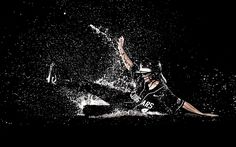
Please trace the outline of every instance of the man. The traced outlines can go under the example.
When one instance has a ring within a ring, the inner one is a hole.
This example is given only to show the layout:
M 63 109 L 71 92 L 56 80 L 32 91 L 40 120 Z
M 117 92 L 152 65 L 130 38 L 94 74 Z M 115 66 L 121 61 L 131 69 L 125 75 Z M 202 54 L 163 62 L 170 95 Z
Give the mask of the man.
M 211 117 L 217 116 L 219 116 L 214 114 L 208 113 L 203 113 L 194 107 L 194 106 L 187 102 L 175 96 L 166 84 L 166 80 L 162 74 L 161 71 L 161 67 L 160 63 L 156 65 L 158 66 L 153 65 L 149 62 L 143 62 L 138 65 L 136 63 L 132 62 L 130 58 L 128 56 L 123 47 L 124 45 L 124 38 L 122 35 L 118 40 L 117 45 L 118 43 L 118 46 L 119 54 L 126 68 L 130 71 L 135 75 L 139 75 L 135 79 L 136 83 L 134 87 L 135 87 L 135 89 L 130 95 L 131 99 L 133 100 L 132 105 L 133 105 L 133 109 L 138 110 L 139 110 L 144 113 L 151 114 L 155 112 L 160 112 L 166 114 L 174 114 L 181 108 L 182 108 L 192 113 L 205 116 L 213 116 Z
M 82 92 L 92 94 L 97 96 L 105 101 L 110 104 L 108 109 L 106 105 L 103 110 L 111 112 L 114 108 L 118 108 L 122 110 L 136 110 L 141 112 L 145 114 L 174 114 L 181 108 L 196 114 L 207 116 L 216 116 L 218 115 L 207 113 L 203 113 L 201 112 L 189 103 L 175 96 L 171 91 L 166 84 L 166 80 L 161 72 L 161 67 L 160 63 L 156 65 L 148 61 L 144 61 L 138 65 L 137 63 L 132 62 L 126 53 L 123 48 L 124 44 L 124 37 L 120 37 L 118 40 L 118 47 L 119 53 L 125 66 L 132 74 L 135 80 L 134 89 L 131 93 L 125 93 L 102 85 L 87 81 L 82 82 L 80 81 L 66 82 L 66 86 L 69 88 L 75 88 Z M 86 106 L 84 109 L 84 113 L 90 115 L 94 115 L 95 111 L 99 116 L 101 107 L 93 106 Z M 49 71 L 49 78 L 51 74 Z M 57 85 L 61 85 L 58 82 Z M 104 113 L 103 111 L 100 113 Z

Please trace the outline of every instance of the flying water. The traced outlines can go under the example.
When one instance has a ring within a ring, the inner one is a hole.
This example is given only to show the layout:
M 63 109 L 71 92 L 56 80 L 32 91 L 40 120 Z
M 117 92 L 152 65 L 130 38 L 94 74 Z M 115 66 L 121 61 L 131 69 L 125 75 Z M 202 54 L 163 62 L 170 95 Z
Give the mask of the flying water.
M 118 54 L 118 51 L 114 43 L 116 41 L 109 36 L 112 36 L 108 33 L 108 29 L 101 27 L 95 27 L 94 25 L 90 24 L 89 26 L 94 33 L 100 37 L 102 37 L 102 40 L 104 44 L 108 45 L 110 49 L 113 49 L 109 56 L 109 57 L 113 58 L 111 59 L 112 63 L 105 70 L 105 74 L 97 79 L 93 81 L 93 83 L 108 87 L 108 88 L 115 89 L 122 92 L 130 92 L 132 87 L 132 81 L 129 76 L 125 75 L 124 72 L 124 67 L 123 67 L 121 62 L 122 62 Z M 77 115 L 84 115 L 83 110 L 86 105 L 108 105 L 110 104 L 101 99 L 97 96 L 87 92 L 83 92 L 76 89 L 71 89 L 64 87 L 59 91 L 72 102 L 75 103 L 78 110 Z M 116 110 L 113 112 L 115 113 L 102 115 L 101 117 L 111 117 L 129 115 L 141 115 L 140 113 L 134 112 L 125 112 L 121 110 Z M 48 76 L 52 76 L 50 72 L 52 67 L 50 67 Z M 106 30 L 104 31 L 101 30 Z
M 218 114 L 224 114 L 229 112 L 227 111 L 236 111 L 236 99 L 234 91 L 235 85 L 234 83 L 235 77 L 228 77 L 227 79 L 225 75 L 217 69 L 217 71 L 213 71 L 210 73 L 201 73 L 200 84 L 200 88 L 197 97 L 199 97 L 199 100 L 202 105 L 201 110 L 205 112 L 214 112 Z M 134 83 L 133 82 L 129 75 L 125 74 L 125 69 L 119 56 L 115 43 L 114 37 L 108 33 L 108 29 L 101 27 L 97 27 L 91 24 L 89 26 L 95 35 L 102 38 L 102 43 L 107 44 L 112 51 L 108 53 L 111 62 L 109 66 L 105 70 L 104 74 L 99 77 L 92 82 L 109 88 L 118 90 L 124 92 L 131 92 Z M 110 105 L 98 97 L 90 93 L 80 92 L 76 90 L 64 89 L 65 95 L 73 102 L 77 105 L 78 109 L 78 115 L 83 115 L 83 108 L 87 105 Z M 110 113 L 98 116 L 93 117 L 113 117 L 128 116 L 126 115 L 132 116 L 136 116 L 147 115 L 145 114 L 141 114 L 137 112 L 132 111 L 125 111 L 116 109 L 113 113 Z M 226 91 L 230 91 L 232 95 L 229 99 L 233 102 L 227 110 L 223 107 L 225 106 L 220 106 L 221 102 L 224 101 L 224 95 L 223 95 Z M 161 114 L 149 114 L 152 115 L 163 115 Z M 219 111 L 218 109 L 222 107 Z

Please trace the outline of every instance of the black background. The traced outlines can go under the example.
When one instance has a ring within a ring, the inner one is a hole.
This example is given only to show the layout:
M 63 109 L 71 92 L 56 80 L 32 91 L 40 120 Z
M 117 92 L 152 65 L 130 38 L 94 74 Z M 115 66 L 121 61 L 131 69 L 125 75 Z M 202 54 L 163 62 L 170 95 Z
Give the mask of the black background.
M 224 2 L 202 1 L 175 1 L 159 2 L 149 1 L 145 2 L 140 0 L 131 2 L 110 0 L 106 2 L 102 1 L 94 2 L 92 1 L 83 3 L 94 3 L 95 6 L 109 5 L 113 8 L 117 7 L 112 5 L 118 3 L 135 3 L 138 5 L 144 4 L 142 5 L 149 7 L 152 3 L 154 8 L 152 10 L 157 11 L 158 7 L 163 6 L 164 9 L 170 13 L 178 12 L 178 14 L 182 16 L 172 22 L 177 23 L 181 28 L 176 29 L 176 31 L 180 31 L 184 27 L 184 35 L 180 34 L 182 38 L 178 40 L 177 44 L 180 46 L 190 50 L 196 50 L 201 56 L 209 58 L 209 63 L 214 66 L 215 65 L 224 71 L 232 71 L 231 65 L 233 64 L 233 53 L 234 45 L 233 41 L 234 31 L 234 12 L 232 2 L 228 1 Z M 15 41 L 19 34 L 23 33 L 30 29 L 44 24 L 49 22 L 47 19 L 55 19 L 51 21 L 52 22 L 60 24 L 67 19 L 63 15 L 64 10 L 69 9 L 64 6 L 63 3 L 70 3 L 66 1 L 51 1 L 46 2 L 32 1 L 5 1 L 1 6 L 1 30 L 2 44 L 8 46 Z M 118 12 L 109 14 L 112 18 Z M 166 39 L 166 44 L 172 40 Z M 110 9 L 103 9 L 104 13 Z M 148 24 L 147 27 L 152 27 L 152 24 Z M 6 48 L 4 54 L 1 55 L 6 55 L 7 53 Z M 33 22 L 36 17 L 37 21 Z M 165 17 L 171 17 L 170 15 Z M 120 30 L 122 29 L 122 23 Z
M 203 103 L 211 105 L 216 108 L 215 112 L 224 116 L 212 124 L 213 128 L 220 124 L 223 124 L 224 120 L 234 122 L 235 110 L 233 105 L 235 94 L 235 71 L 234 50 L 235 46 L 234 41 L 234 25 L 235 27 L 233 2 L 221 1 L 222 2 L 197 0 L 191 1 L 184 0 L 152 1 L 133 0 L 129 1 L 114 0 L 106 1 L 81 1 L 76 3 L 76 1 L 50 1 L 6 1 L 1 4 L 0 14 L 1 52 L 1 92 L 3 96 L 1 100 L 1 106 L 2 126 L 10 127 L 25 126 L 31 125 L 31 118 L 28 116 L 33 116 L 33 122 L 37 121 L 41 125 L 46 126 L 61 125 L 63 115 L 54 115 L 53 109 L 67 114 L 69 110 L 63 104 L 69 102 L 51 102 L 58 99 L 51 97 L 49 102 L 47 95 L 56 94 L 50 91 L 50 87 L 45 86 L 42 80 L 44 78 L 45 64 L 49 64 L 51 60 L 45 57 L 46 48 L 41 50 L 45 41 L 54 37 L 57 43 L 56 47 L 63 46 L 66 41 L 62 39 L 66 34 L 71 38 L 78 38 L 82 40 L 87 37 L 82 44 L 87 46 L 85 50 L 77 50 L 73 53 L 81 53 L 81 56 L 68 60 L 65 58 L 74 54 L 70 52 L 62 57 L 60 51 L 68 53 L 67 51 L 60 48 L 52 51 L 56 55 L 55 60 L 69 71 L 69 75 L 76 73 L 81 73 L 84 75 L 76 78 L 85 78 L 91 79 L 96 78 L 104 67 L 95 64 L 99 55 L 94 55 L 94 50 L 89 47 L 102 46 L 104 45 L 95 42 L 102 41 L 93 37 L 92 33 L 89 34 L 88 25 L 93 23 L 107 27 L 115 37 L 122 35 L 127 36 L 127 45 L 139 48 L 137 52 L 155 58 L 161 59 L 163 63 L 163 71 L 166 76 L 170 86 L 176 94 L 191 102 L 203 110 L 212 111 L 212 108 L 204 108 Z M 221 87 L 213 86 L 213 92 L 218 94 L 215 99 L 208 91 L 201 92 L 203 85 L 207 83 L 213 85 L 219 84 Z M 174 124 L 184 124 L 187 126 L 191 126 L 201 121 L 197 119 L 190 120 L 180 119 L 180 122 L 173 121 Z M 156 40 L 151 38 L 151 34 L 141 30 L 152 30 L 155 37 L 157 31 L 160 35 L 159 42 L 155 44 Z M 82 125 L 90 124 L 83 120 L 79 118 L 72 121 L 71 125 L 78 126 L 77 122 L 85 122 Z M 140 121 L 139 125 L 146 123 L 152 126 L 156 126 L 155 121 L 151 119 L 149 124 L 146 120 Z M 22 99 L 17 98 L 20 94 L 26 97 L 32 96 L 33 100 L 22 98 L 28 102 L 22 102 Z M 202 74 L 208 75 L 209 79 L 201 84 Z M 76 61 L 85 59 L 89 56 L 90 61 L 84 62 L 88 65 Z M 80 71 L 76 68 L 78 64 L 87 70 Z M 103 122 L 96 123 L 91 122 L 91 126 L 100 126 Z M 201 125 L 201 127 L 209 127 L 212 123 L 210 122 Z M 38 104 L 36 108 L 31 107 L 31 101 Z M 25 79 L 25 75 L 30 76 L 37 80 Z M 191 98 L 194 96 L 208 97 L 204 99 Z M 228 85 L 228 90 L 221 90 L 223 85 Z M 119 124 L 110 120 L 105 124 Z M 125 125 L 126 119 L 120 121 L 120 125 Z M 42 39 L 41 33 L 50 36 Z M 132 30 L 132 25 L 136 26 L 138 31 Z M 166 125 L 172 126 L 168 119 L 163 121 L 168 122 Z M 80 9 L 85 11 L 82 13 L 75 13 Z M 148 52 L 142 52 L 140 48 L 145 48 Z M 67 47 L 72 44 L 72 50 L 74 44 L 69 42 Z M 38 95 L 44 93 L 44 98 Z M 104 50 L 100 55 L 106 54 Z M 139 11 L 142 5 L 144 9 Z M 86 72 L 90 74 L 86 78 Z M 130 23 L 135 19 L 135 23 Z M 144 37 L 140 36 L 144 32 Z M 216 77 L 210 81 L 211 77 Z M 88 56 L 87 51 L 91 53 Z M 71 62 L 75 62 L 72 66 Z M 56 119 L 57 123 L 53 120 Z M 161 122 L 159 124 L 165 124 Z

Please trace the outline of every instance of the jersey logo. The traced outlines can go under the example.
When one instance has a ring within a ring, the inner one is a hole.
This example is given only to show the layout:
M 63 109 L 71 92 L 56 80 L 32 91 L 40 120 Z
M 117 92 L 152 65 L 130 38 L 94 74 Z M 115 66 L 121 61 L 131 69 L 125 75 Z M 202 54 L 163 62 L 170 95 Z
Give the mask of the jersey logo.
M 141 97 L 136 94 L 131 93 L 130 95 L 131 99 L 138 103 L 141 99 Z
M 155 104 L 146 100 L 145 100 L 143 101 L 142 101 L 141 105 L 149 109 L 152 109 L 154 105 Z

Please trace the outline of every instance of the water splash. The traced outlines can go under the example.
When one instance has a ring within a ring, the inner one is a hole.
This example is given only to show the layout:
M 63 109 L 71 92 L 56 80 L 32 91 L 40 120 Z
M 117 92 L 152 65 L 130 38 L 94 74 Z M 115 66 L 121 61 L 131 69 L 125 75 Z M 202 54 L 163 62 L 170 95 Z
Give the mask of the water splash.
M 62 95 L 66 96 L 71 102 L 75 103 L 76 107 L 78 108 L 77 113 L 77 115 L 84 115 L 83 112 L 84 107 L 87 105 L 109 105 L 109 104 L 98 97 L 90 93 L 83 92 L 79 91 L 76 89 L 71 89 L 64 87 L 62 89 L 61 87 L 60 93 L 61 91 Z
M 113 41 L 111 37 L 109 36 L 112 36 L 108 34 L 108 30 L 106 27 L 104 32 L 102 31 L 101 30 L 102 27 L 100 26 L 99 28 L 94 26 L 95 25 L 90 24 L 89 26 L 94 30 L 95 30 L 95 33 L 99 35 L 101 34 L 104 38 L 105 36 L 105 42 L 103 43 L 107 44 L 106 41 L 109 43 L 110 43 L 110 48 L 111 46 L 114 50 L 118 51 L 118 50 L 115 46 Z
M 117 117 L 132 116 L 136 117 L 139 116 L 144 117 L 148 117 L 152 115 L 152 116 L 156 115 L 154 116 L 164 116 L 167 114 L 163 114 L 158 112 L 151 112 L 143 113 L 139 111 L 131 110 L 126 111 L 126 110 L 115 109 L 112 113 L 102 114 L 104 115 L 93 116 L 89 116 L 89 118 L 112 118 L 116 117 L 117 119 Z
M 126 80 L 125 81 L 126 77 L 123 77 L 113 81 L 109 81 L 108 76 L 107 78 L 105 74 L 104 77 L 100 78 L 94 82 L 94 83 L 109 87 L 110 88 L 118 90 L 124 92 L 131 92 L 131 89 L 129 85 L 130 85 Z
M 109 86 L 107 87 L 111 88 L 125 92 L 129 92 L 131 91 L 130 86 L 130 81 L 129 77 L 124 75 L 124 70 L 121 62 L 122 62 L 119 56 L 118 55 L 118 50 L 115 46 L 113 40 L 110 36 L 112 36 L 108 33 L 108 29 L 106 27 L 105 30 L 106 31 L 101 31 L 101 28 L 104 28 L 100 26 L 99 28 L 94 26 L 95 25 L 90 24 L 90 27 L 94 30 L 96 34 L 100 34 L 105 38 L 103 41 L 104 44 L 108 44 L 111 49 L 112 47 L 115 51 L 116 52 L 111 52 L 110 55 L 112 59 L 111 67 L 108 67 L 106 70 L 105 74 L 100 78 L 94 81 L 94 83 L 99 84 L 105 86 Z
M 110 36 L 112 36 L 108 33 L 108 29 L 105 29 L 105 31 L 101 31 L 102 27 L 98 28 L 91 24 L 90 27 L 94 30 L 96 34 L 101 35 L 104 39 L 102 40 L 104 44 L 110 45 L 108 46 L 116 51 L 110 52 L 109 56 L 112 60 L 110 66 L 105 69 L 105 74 L 101 77 L 92 82 L 94 82 L 94 83 L 109 87 L 110 88 L 118 90 L 124 92 L 130 92 L 131 88 L 130 83 L 131 83 L 130 78 L 126 75 L 124 75 L 124 70 L 121 64 L 121 59 L 119 58 L 117 50 Z M 75 89 L 69 89 L 64 87 L 61 91 L 69 100 L 76 104 L 76 106 L 78 109 L 78 115 L 83 115 L 83 108 L 87 105 L 109 105 L 109 104 L 98 97 L 89 93 L 81 92 Z M 110 115 L 113 115 L 118 116 L 126 112 L 122 112 L 121 114 L 116 113 Z
M 114 112 L 101 115 L 95 116 L 88 116 L 91 118 L 112 118 L 116 117 L 131 116 L 138 116 L 147 117 L 147 114 L 142 113 L 138 111 L 130 110 L 128 111 L 116 109 L 115 111 L 114 109 Z

